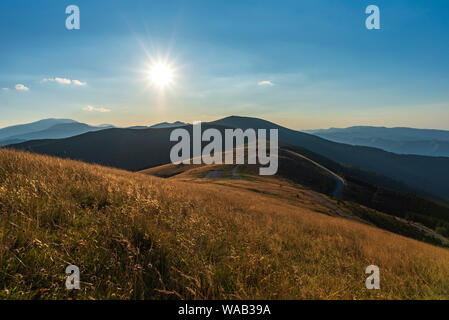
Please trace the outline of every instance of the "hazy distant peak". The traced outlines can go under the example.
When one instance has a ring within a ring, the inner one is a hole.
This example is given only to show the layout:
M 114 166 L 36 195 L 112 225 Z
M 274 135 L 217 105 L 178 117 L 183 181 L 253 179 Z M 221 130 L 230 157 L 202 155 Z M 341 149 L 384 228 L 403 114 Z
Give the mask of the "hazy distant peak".
M 399 154 L 410 154 L 443 157 L 449 157 L 449 131 L 432 129 L 420 129 L 405 127 L 394 127 L 390 128 L 386 127 L 362 126 L 354 126 L 346 128 L 334 128 L 315 130 L 309 130 L 303 131 L 331 141 L 353 145 L 365 146 L 378 148 Z
M 177 121 L 172 123 L 166 122 L 159 123 L 151 126 L 149 127 L 151 128 L 165 128 L 178 127 L 187 125 L 188 124 L 180 121 Z
M 47 118 L 49 119 L 44 119 L 37 121 L 29 123 L 16 125 L 7 127 L 0 129 L 0 139 L 4 139 L 12 136 L 24 134 L 38 131 L 45 130 L 53 126 L 59 124 L 76 123 L 78 122 L 70 119 L 65 119 Z

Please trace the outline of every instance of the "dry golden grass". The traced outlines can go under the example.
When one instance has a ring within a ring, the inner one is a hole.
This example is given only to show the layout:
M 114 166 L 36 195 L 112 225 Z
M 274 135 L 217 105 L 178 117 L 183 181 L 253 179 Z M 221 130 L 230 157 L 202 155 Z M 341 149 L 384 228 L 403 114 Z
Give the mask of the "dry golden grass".
M 162 179 L 78 162 L 0 149 L 0 298 L 47 299 L 71 298 L 86 299 L 166 299 L 170 298 L 213 299 L 219 298 L 306 299 L 365 299 L 380 298 L 395 299 L 430 298 L 449 299 L 449 251 L 396 235 L 359 223 L 318 213 L 312 208 L 310 199 L 299 199 L 296 203 L 270 195 L 228 185 Z M 78 265 L 81 271 L 81 290 L 74 292 L 65 290 L 65 267 L 70 264 Z M 371 264 L 379 265 L 381 272 L 381 290 L 371 291 L 365 288 L 365 268 Z

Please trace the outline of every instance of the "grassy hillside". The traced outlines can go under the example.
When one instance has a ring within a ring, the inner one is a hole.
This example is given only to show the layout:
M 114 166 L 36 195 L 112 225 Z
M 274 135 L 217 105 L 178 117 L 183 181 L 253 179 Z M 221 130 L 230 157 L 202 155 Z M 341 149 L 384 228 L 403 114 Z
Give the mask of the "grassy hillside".
M 180 181 L 192 181 L 203 184 L 207 182 L 221 185 L 225 184 L 237 188 L 258 192 L 288 201 L 293 201 L 296 205 L 299 199 L 304 206 L 304 198 L 301 194 L 305 193 L 315 198 L 311 209 L 320 212 L 329 213 L 327 209 L 331 209 L 330 215 L 341 216 L 358 221 L 417 240 L 449 248 L 448 235 L 445 228 L 449 214 L 449 210 L 446 206 L 405 193 L 399 193 L 362 182 L 354 182 L 352 177 L 346 176 L 342 197 L 334 199 L 336 183 L 332 176 L 298 154 L 282 147 L 279 151 L 279 169 L 277 175 L 263 178 L 258 175 L 259 169 L 258 165 L 224 165 L 178 165 L 170 164 L 144 170 L 139 172 L 154 176 L 173 179 Z M 321 198 L 321 203 L 326 202 L 325 211 L 317 205 L 316 197 Z M 243 179 L 246 183 L 242 184 Z
M 343 194 L 343 200 L 347 200 L 388 214 L 397 217 L 402 218 L 419 223 L 427 227 L 437 231 L 445 237 L 449 237 L 449 206 L 445 203 L 438 200 L 430 200 L 431 196 L 427 195 L 428 198 L 415 195 L 411 189 L 395 181 L 368 171 L 364 171 L 358 168 L 342 166 L 328 159 L 313 153 L 305 149 L 291 146 L 283 146 L 281 150 L 289 150 L 306 156 L 321 164 L 344 177 L 346 184 Z M 295 170 L 280 170 L 278 173 L 289 179 L 310 187 L 314 190 L 329 194 L 328 190 L 319 188 L 319 185 L 325 183 L 326 179 L 313 172 L 313 183 L 309 183 L 303 179 L 309 175 L 311 170 L 298 167 L 299 162 L 295 162 L 296 166 L 291 168 Z M 280 156 L 280 169 L 281 169 L 283 160 Z M 424 240 L 422 237 L 417 239 Z
M 327 215 L 304 193 L 295 200 L 287 200 L 261 192 L 234 188 L 229 185 L 169 180 L 72 161 L 0 149 L 0 297 L 31 299 L 79 298 L 86 299 L 116 298 L 127 299 L 221 298 L 352 299 L 381 298 L 449 298 L 449 251 L 377 229 L 357 222 Z M 81 291 L 69 293 L 64 287 L 65 267 L 70 264 L 78 265 L 81 271 Z M 366 266 L 377 264 L 381 271 L 381 291 L 368 291 L 364 286 Z M 284 194 L 289 192 L 278 185 L 274 191 Z

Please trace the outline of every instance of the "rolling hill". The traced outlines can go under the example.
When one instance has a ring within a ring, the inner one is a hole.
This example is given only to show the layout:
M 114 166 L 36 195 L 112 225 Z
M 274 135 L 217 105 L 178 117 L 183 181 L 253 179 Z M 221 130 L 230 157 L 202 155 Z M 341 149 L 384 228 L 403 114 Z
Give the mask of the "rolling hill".
M 90 132 L 66 139 L 46 140 L 36 140 L 10 146 L 11 148 L 28 150 L 37 153 L 51 155 L 104 165 L 132 171 L 137 171 L 156 166 L 169 163 L 170 161 L 170 149 L 176 142 L 170 142 L 170 134 L 173 128 L 169 127 L 165 128 L 129 129 L 114 128 L 95 132 Z M 222 126 L 212 126 L 222 131 L 226 128 Z M 192 131 L 192 126 L 188 126 L 187 129 Z M 210 127 L 206 124 L 203 129 Z
M 181 180 L 187 177 L 215 179 L 220 182 L 229 180 L 242 179 L 253 181 L 260 181 L 256 188 L 250 189 L 259 191 L 265 183 L 278 183 L 281 188 L 280 193 L 285 189 L 281 187 L 286 183 L 300 186 L 316 193 L 314 196 L 329 204 L 330 200 L 322 200 L 323 194 L 338 202 L 331 205 L 332 209 L 344 217 L 357 217 L 368 223 L 390 231 L 422 241 L 445 246 L 449 246 L 449 206 L 432 201 L 404 191 L 396 191 L 371 183 L 372 178 L 368 175 L 360 175 L 356 170 L 347 170 L 327 159 L 301 148 L 289 146 L 281 146 L 279 150 L 279 169 L 275 176 L 262 178 L 258 176 L 258 165 L 243 165 L 167 164 L 140 171 L 142 173 L 164 178 Z M 348 208 L 349 203 L 352 207 Z
M 188 177 L 184 180 L 169 180 L 73 161 L 4 149 L 0 149 L 0 276 L 1 299 L 338 299 L 440 299 L 449 297 L 449 250 L 387 232 L 367 224 L 339 217 L 301 187 L 284 182 L 265 180 L 228 179 L 218 182 Z M 82 283 L 80 290 L 68 291 L 65 287 L 65 269 L 70 263 L 80 267 Z M 367 290 L 364 285 L 366 267 L 373 264 L 381 267 L 381 290 Z

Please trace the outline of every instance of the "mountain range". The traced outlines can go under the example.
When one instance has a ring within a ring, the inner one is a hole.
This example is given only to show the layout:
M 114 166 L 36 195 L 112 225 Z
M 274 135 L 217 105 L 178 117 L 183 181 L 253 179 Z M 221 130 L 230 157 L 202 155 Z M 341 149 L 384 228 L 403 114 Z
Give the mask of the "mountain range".
M 354 145 L 374 147 L 400 154 L 411 154 L 433 156 L 449 156 L 449 131 L 441 130 L 418 129 L 399 127 L 394 128 L 361 126 L 355 126 L 346 128 L 335 128 L 315 130 L 306 130 L 304 132 L 313 134 L 331 141 Z
M 0 146 L 10 145 L 32 140 L 47 139 L 57 139 L 66 138 L 92 131 L 97 131 L 113 127 L 109 125 L 93 126 L 68 119 L 45 119 L 28 124 L 14 126 L 0 129 Z
M 32 132 L 41 131 L 49 128 L 54 125 L 58 124 L 69 123 L 76 123 L 76 121 L 69 119 L 55 119 L 49 118 L 51 119 L 45 119 L 26 124 L 15 125 L 0 129 L 0 139 L 3 139 Z
M 333 142 L 314 135 L 286 128 L 265 120 L 254 118 L 232 116 L 202 125 L 204 130 L 211 126 L 222 131 L 226 128 L 257 129 L 278 129 L 280 143 L 302 148 L 317 155 L 322 158 L 322 162 L 336 163 L 347 171 L 356 172 L 358 177 L 363 177 L 387 187 L 407 190 L 445 200 L 449 199 L 449 158 L 412 155 L 402 155 L 389 152 L 376 148 L 361 146 L 357 146 Z M 114 128 L 89 132 L 71 138 L 48 140 L 35 140 L 13 145 L 12 148 L 29 150 L 33 152 L 86 161 L 133 171 L 141 170 L 170 162 L 169 156 L 170 148 L 175 143 L 170 143 L 169 138 L 172 127 L 165 128 L 129 129 Z M 187 130 L 192 130 L 191 125 L 186 125 Z
M 0 129 L 0 146 L 22 143 L 28 141 L 46 139 L 61 139 L 76 136 L 84 133 L 112 128 L 116 127 L 108 124 L 94 126 L 68 119 L 46 119 L 26 124 L 12 126 Z M 129 129 L 167 128 L 179 127 L 187 124 L 177 121 L 172 123 L 164 122 L 149 126 L 137 126 L 129 127 Z

